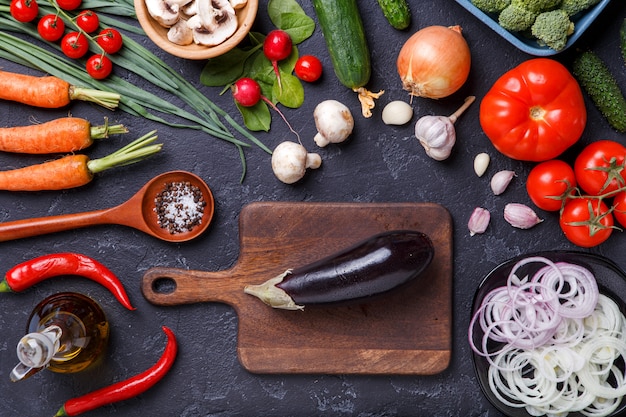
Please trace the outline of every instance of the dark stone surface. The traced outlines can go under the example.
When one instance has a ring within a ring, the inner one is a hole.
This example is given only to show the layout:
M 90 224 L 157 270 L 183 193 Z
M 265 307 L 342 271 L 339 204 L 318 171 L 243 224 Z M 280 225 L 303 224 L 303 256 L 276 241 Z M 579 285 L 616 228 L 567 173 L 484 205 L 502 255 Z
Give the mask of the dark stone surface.
M 161 242 L 123 226 L 103 226 L 2 243 L 1 271 L 18 263 L 49 252 L 80 251 L 103 262 L 123 279 L 137 311 L 125 311 L 103 287 L 73 276 L 45 282 L 20 294 L 3 294 L 0 312 L 0 368 L 1 416 L 52 416 L 67 399 L 129 377 L 149 367 L 159 357 L 166 342 L 160 326 L 169 325 L 179 337 L 180 349 L 175 367 L 163 381 L 138 398 L 92 411 L 89 416 L 311 416 L 316 415 L 365 416 L 498 416 L 477 387 L 466 337 L 473 294 L 482 277 L 498 264 L 516 255 L 551 249 L 575 249 L 560 232 L 556 215 L 539 211 L 545 222 L 530 230 L 512 229 L 501 216 L 507 202 L 530 203 L 523 186 L 531 164 L 510 160 L 497 153 L 482 132 L 478 122 L 479 100 L 503 72 L 530 58 L 505 41 L 453 1 L 412 1 L 413 23 L 408 31 L 400 32 L 390 29 L 375 2 L 358 2 L 366 25 L 373 67 L 370 89 L 386 91 L 370 119 L 361 118 L 357 98 L 335 79 L 320 30 L 299 47 L 302 53 L 314 53 L 322 59 L 326 71 L 320 83 L 305 86 L 306 100 L 301 109 L 284 112 L 310 149 L 314 149 L 312 110 L 319 101 L 333 97 L 349 105 L 356 117 L 356 129 L 348 143 L 319 150 L 324 165 L 293 187 L 278 182 L 271 172 L 269 156 L 254 146 L 247 150 L 248 173 L 241 184 L 239 155 L 233 146 L 193 130 L 172 129 L 119 111 L 113 114 L 80 102 L 61 110 L 41 110 L 0 102 L 0 125 L 7 126 L 42 121 L 70 114 L 99 123 L 105 115 L 128 126 L 135 137 L 157 127 L 165 146 L 162 154 L 146 162 L 101 173 L 89 186 L 61 192 L 0 193 L 0 222 L 104 208 L 123 202 L 155 174 L 174 169 L 186 169 L 204 177 L 216 197 L 216 216 L 208 232 L 196 241 L 179 245 Z M 449 369 L 435 376 L 266 375 L 252 375 L 240 366 L 236 356 L 237 316 L 229 306 L 209 303 L 171 307 L 152 306 L 140 295 L 140 280 L 144 271 L 155 265 L 213 271 L 227 269 L 238 260 L 238 214 L 243 206 L 254 201 L 437 202 L 449 209 L 454 221 L 454 280 L 453 355 Z M 380 110 L 390 99 L 406 99 L 395 69 L 395 58 L 404 40 L 416 29 L 433 24 L 462 26 L 474 58 L 470 78 L 460 92 L 440 101 L 414 99 L 415 117 L 427 114 L 451 114 L 469 94 L 479 99 L 457 123 L 458 141 L 451 157 L 443 163 L 430 160 L 413 136 L 413 124 L 392 128 L 381 123 Z M 80 291 L 97 299 L 109 315 L 112 328 L 111 345 L 101 366 L 81 374 L 63 375 L 44 372 L 14 385 L 7 378 L 16 360 L 15 347 L 31 310 L 42 298 L 61 290 Z M 592 48 L 608 63 L 622 86 L 626 86 L 626 72 L 619 52 L 618 29 L 626 14 L 626 3 L 614 0 L 577 44 L 577 48 Z M 204 62 L 188 62 L 157 51 L 160 56 L 224 109 L 239 118 L 228 93 L 220 97 L 220 89 L 200 86 L 199 77 Z M 582 140 L 564 156 L 569 160 L 588 142 L 599 139 L 625 140 L 623 136 L 612 130 L 588 100 L 589 121 Z M 492 223 L 485 235 L 470 237 L 465 224 L 475 206 L 484 206 L 492 212 Z M 588 252 L 603 254 L 626 268 L 624 236 L 617 232 L 608 242 Z M 489 176 L 501 169 L 512 169 L 518 174 L 504 195 L 493 197 L 489 187 Z M 256 135 L 271 148 L 283 140 L 295 139 L 275 113 L 271 131 Z M 487 174 L 480 179 L 473 174 L 473 156 L 485 150 L 493 158 Z M 110 153 L 127 139 L 113 138 L 93 146 L 87 153 L 94 158 Z M 38 162 L 42 158 L 0 154 L 2 169 Z M 271 28 L 263 0 L 255 30 L 267 33 Z M 575 48 L 554 57 L 569 66 Z M 9 62 L 0 60 L 3 70 L 27 71 Z M 304 9 L 314 17 L 310 2 L 303 2 Z M 127 78 L 144 85 L 132 75 Z

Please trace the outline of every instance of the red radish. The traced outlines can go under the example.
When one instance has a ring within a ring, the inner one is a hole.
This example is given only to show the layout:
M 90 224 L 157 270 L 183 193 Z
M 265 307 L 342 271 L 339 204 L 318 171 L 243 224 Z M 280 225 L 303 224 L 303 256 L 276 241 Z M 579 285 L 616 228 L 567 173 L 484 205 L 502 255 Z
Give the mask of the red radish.
M 274 103 L 262 94 L 261 88 L 257 81 L 248 77 L 243 77 L 236 81 L 231 88 L 233 95 L 233 97 L 238 104 L 244 107 L 250 107 L 256 105 L 261 100 L 262 100 L 280 115 L 290 129 L 297 137 L 300 143 L 300 138 L 298 134 L 291 126 L 283 114 Z
M 278 80 L 279 86 L 282 90 L 281 80 L 278 67 L 278 61 L 288 58 L 292 51 L 292 40 L 290 36 L 285 30 L 275 29 L 268 33 L 264 41 L 263 50 L 266 57 L 271 61 Z

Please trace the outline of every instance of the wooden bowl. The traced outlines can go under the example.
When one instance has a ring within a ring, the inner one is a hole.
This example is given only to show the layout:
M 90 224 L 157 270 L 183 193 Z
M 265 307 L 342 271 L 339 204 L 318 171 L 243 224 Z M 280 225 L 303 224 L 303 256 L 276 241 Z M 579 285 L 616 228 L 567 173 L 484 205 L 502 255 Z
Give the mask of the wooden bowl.
M 147 35 L 158 47 L 171 54 L 178 57 L 194 60 L 199 60 L 211 58 L 222 55 L 237 46 L 248 34 L 255 20 L 258 8 L 258 0 L 248 0 L 244 7 L 236 11 L 237 20 L 239 25 L 237 31 L 229 38 L 224 42 L 216 46 L 208 46 L 193 44 L 182 46 L 174 43 L 168 40 L 167 35 L 168 29 L 162 26 L 149 14 L 144 0 L 134 0 L 134 5 L 137 18 L 142 28 Z

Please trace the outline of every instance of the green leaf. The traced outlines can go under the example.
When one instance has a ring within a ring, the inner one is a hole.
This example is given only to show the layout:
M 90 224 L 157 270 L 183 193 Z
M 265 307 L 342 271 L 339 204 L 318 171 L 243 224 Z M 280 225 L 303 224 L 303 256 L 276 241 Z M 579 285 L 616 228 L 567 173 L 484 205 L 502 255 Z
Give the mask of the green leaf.
M 272 91 L 272 95 L 278 99 L 276 100 L 286 107 L 293 108 L 298 108 L 303 104 L 304 98 L 304 89 L 302 84 L 298 78 L 294 75 L 281 72 L 281 77 L 282 91 L 277 82 L 273 85 Z
M 273 24 L 278 28 L 286 31 L 291 36 L 293 44 L 298 44 L 312 35 L 315 28 L 315 23 L 313 19 L 309 17 L 295 0 L 270 0 L 268 3 L 268 14 Z
M 263 101 L 259 101 L 256 105 L 249 107 L 245 107 L 237 104 L 237 108 L 238 108 L 243 117 L 244 123 L 247 128 L 252 131 L 269 131 L 271 123 L 271 114 L 268 105 Z
M 294 45 L 302 42 L 310 37 L 313 33 L 315 29 L 315 23 L 312 19 L 305 15 L 290 13 L 283 13 L 281 17 L 282 25 L 281 29 L 287 32 L 290 36 Z
M 260 50 L 262 46 L 258 45 L 248 50 L 240 48 L 235 48 L 220 56 L 208 60 L 201 73 L 200 78 L 200 82 L 204 85 L 212 87 L 222 86 L 233 83 L 244 74 L 245 65 L 247 60 L 257 54 L 262 54 Z

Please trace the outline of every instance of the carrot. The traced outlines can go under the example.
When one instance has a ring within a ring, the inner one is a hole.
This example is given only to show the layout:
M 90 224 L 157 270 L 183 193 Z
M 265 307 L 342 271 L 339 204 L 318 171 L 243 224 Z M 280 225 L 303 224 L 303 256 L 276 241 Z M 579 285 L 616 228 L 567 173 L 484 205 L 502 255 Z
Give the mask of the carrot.
M 154 130 L 113 153 L 102 158 L 90 160 L 86 155 L 79 154 L 67 155 L 57 159 L 38 164 L 10 170 L 0 171 L 0 190 L 11 191 L 28 191 L 59 190 L 73 188 L 88 184 L 96 174 L 110 168 L 126 165 L 137 162 L 161 150 L 162 144 L 152 144 L 157 138 Z
M 46 108 L 58 108 L 67 106 L 73 100 L 79 100 L 93 102 L 111 110 L 117 108 L 120 98 L 120 94 L 74 86 L 59 78 L 52 76 L 46 76 L 40 77 L 3 71 L 0 70 L 0 99 L 22 103 L 30 106 Z
M 111 134 L 126 133 L 127 129 L 122 125 L 110 125 L 105 117 L 105 125 L 92 126 L 90 122 L 84 119 L 72 117 L 65 117 L 34 125 L 0 128 L 0 151 L 8 152 L 33 154 L 66 153 L 73 152 L 84 149 L 92 145 L 94 140 L 107 138 Z

